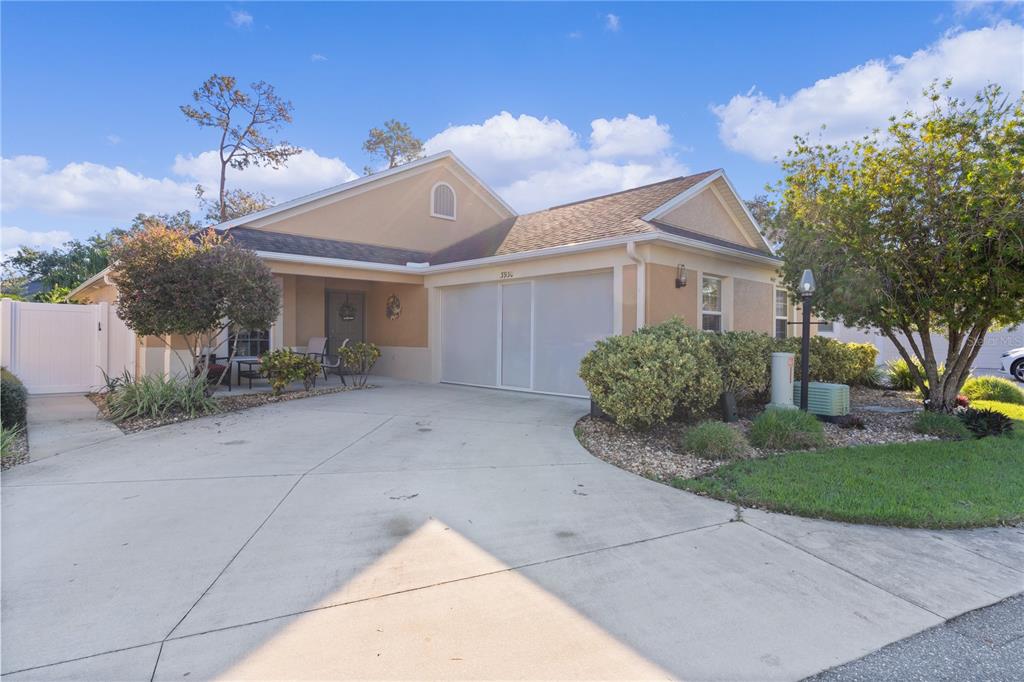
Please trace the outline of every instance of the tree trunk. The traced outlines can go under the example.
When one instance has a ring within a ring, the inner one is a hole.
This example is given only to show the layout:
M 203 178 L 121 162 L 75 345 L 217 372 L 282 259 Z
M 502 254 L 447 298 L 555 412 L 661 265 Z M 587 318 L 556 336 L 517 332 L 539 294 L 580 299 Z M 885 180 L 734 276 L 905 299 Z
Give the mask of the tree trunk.
M 221 222 L 225 222 L 227 219 L 227 213 L 225 201 L 226 183 L 226 163 L 222 163 L 221 168 L 219 188 L 219 213 Z

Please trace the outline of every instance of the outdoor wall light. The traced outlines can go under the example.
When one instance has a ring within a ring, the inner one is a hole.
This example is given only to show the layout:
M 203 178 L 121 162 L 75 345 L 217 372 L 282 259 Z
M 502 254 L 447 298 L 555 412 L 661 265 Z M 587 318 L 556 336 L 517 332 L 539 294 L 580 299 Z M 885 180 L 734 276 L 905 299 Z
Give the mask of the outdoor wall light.
M 687 277 L 685 268 L 684 264 L 677 265 L 677 270 L 675 282 L 675 288 L 682 288 L 686 286 L 687 282 Z

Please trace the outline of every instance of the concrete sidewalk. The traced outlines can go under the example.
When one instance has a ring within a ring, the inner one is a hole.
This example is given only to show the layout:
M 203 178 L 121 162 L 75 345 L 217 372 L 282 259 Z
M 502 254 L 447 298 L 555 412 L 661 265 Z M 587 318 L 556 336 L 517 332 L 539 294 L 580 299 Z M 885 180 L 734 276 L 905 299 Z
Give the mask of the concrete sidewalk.
M 380 388 L 293 401 L 169 426 L 88 446 L 13 469 L 3 477 L 3 672 L 13 679 L 191 679 L 486 678 L 796 680 L 851 660 L 1024 589 L 1024 533 L 1019 529 L 937 532 L 855 526 L 742 510 L 637 477 L 591 457 L 574 439 L 571 426 L 588 408 L 584 401 L 460 387 L 393 383 Z
M 122 432 L 110 422 L 98 419 L 96 405 L 79 393 L 47 396 L 30 396 L 27 408 L 27 426 L 31 461 L 38 460 L 122 437 Z

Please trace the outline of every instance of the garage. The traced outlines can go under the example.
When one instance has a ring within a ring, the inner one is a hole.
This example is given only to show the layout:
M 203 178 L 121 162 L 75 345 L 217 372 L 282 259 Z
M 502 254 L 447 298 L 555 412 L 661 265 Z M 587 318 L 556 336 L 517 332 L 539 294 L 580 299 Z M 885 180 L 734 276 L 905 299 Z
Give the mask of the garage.
M 610 270 L 511 282 L 478 284 L 443 289 L 441 298 L 442 338 L 442 381 L 455 383 L 586 397 L 586 388 L 578 376 L 579 362 L 596 341 L 613 334 L 613 279 Z

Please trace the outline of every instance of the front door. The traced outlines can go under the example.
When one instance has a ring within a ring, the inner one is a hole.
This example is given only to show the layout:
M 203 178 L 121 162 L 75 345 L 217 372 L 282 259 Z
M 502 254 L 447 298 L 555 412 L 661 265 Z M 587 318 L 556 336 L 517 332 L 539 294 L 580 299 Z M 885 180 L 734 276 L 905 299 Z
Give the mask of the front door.
M 364 340 L 365 307 L 364 294 L 360 292 L 328 291 L 325 298 L 326 334 L 328 338 L 327 349 L 328 355 L 334 355 L 342 344 L 347 338 L 350 345 Z

